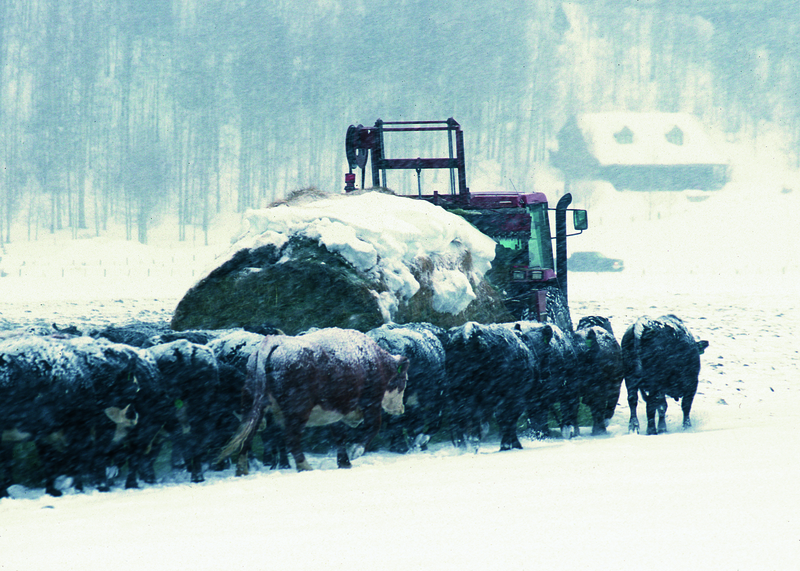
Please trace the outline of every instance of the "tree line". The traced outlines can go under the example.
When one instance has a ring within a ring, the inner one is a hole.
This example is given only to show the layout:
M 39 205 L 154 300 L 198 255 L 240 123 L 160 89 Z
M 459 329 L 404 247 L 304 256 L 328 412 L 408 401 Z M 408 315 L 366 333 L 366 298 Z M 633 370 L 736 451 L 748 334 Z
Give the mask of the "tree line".
M 315 186 L 328 191 L 341 190 L 345 168 L 344 135 L 348 124 L 390 120 L 457 119 L 466 132 L 468 168 L 487 159 L 500 165 L 497 186 L 529 187 L 564 121 L 573 113 L 610 110 L 689 111 L 724 132 L 756 137 L 764 123 L 780 124 L 792 144 L 796 165 L 800 167 L 799 32 L 796 6 L 786 0 L 765 0 L 759 3 L 666 1 L 592 0 L 564 3 L 553 0 L 477 0 L 473 2 L 405 0 L 314 1 L 303 4 L 279 0 L 0 0 L 0 243 L 69 228 L 74 236 L 105 233 L 111 223 L 124 224 L 128 238 L 146 242 L 148 229 L 164 220 L 176 220 L 176 237 L 184 240 L 192 227 L 205 231 L 218 214 L 264 206 L 298 187 Z

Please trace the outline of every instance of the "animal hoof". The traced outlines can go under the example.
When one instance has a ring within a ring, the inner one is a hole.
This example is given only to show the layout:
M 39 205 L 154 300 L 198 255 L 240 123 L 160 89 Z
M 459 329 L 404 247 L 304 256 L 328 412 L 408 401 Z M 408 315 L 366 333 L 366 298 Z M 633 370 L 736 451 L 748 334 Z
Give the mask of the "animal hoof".
M 240 458 L 237 460 L 236 471 L 236 477 L 245 476 L 249 474 L 249 463 L 246 457 L 243 458 L 240 454 Z
M 404 443 L 396 443 L 389 446 L 389 451 L 395 453 L 400 454 L 404 454 L 409 451 L 409 447 Z
M 297 470 L 298 472 L 307 471 L 311 471 L 312 469 L 311 465 L 306 461 L 308 460 L 303 460 L 301 463 L 297 464 Z
M 426 448 L 427 444 L 430 440 L 430 436 L 426 434 L 422 433 L 417 435 L 413 443 L 413 448 L 423 450 Z
M 60 497 L 64 494 L 62 492 L 53 486 L 47 486 L 45 490 L 48 495 L 55 497 Z
M 363 445 L 358 444 L 351 447 L 348 454 L 349 458 L 354 460 L 360 457 L 364 454 L 365 450 Z

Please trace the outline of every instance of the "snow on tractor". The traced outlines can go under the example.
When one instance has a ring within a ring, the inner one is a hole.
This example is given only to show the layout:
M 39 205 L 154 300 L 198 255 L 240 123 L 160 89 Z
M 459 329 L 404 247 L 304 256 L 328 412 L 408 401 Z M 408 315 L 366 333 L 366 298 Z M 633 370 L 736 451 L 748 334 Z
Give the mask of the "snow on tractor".
M 378 119 L 373 127 L 349 126 L 346 136 L 346 155 L 350 170 L 345 176 L 345 192 L 356 191 L 356 167 L 361 169 L 361 188 L 365 187 L 366 165 L 371 156 L 372 187 L 388 188 L 386 171 L 396 169 L 416 169 L 418 193 L 409 197 L 428 201 L 464 218 L 497 243 L 495 261 L 486 277 L 495 289 L 502 294 L 506 307 L 515 318 L 552 322 L 563 330 L 573 331 L 568 305 L 566 237 L 578 234 L 588 227 L 586 210 L 568 208 L 572 199 L 569 192 L 559 199 L 555 209 L 548 208 L 547 197 L 542 193 L 472 193 L 467 186 L 465 165 L 463 133 L 458 123 L 451 118 L 445 121 L 388 122 Z M 449 156 L 444 158 L 386 158 L 386 135 L 390 133 L 416 133 L 446 130 Z M 446 169 L 450 171 L 450 193 L 422 194 L 422 169 Z M 567 234 L 567 211 L 573 212 L 574 234 Z M 551 234 L 549 211 L 555 211 L 555 236 Z M 555 264 L 552 243 L 556 243 Z

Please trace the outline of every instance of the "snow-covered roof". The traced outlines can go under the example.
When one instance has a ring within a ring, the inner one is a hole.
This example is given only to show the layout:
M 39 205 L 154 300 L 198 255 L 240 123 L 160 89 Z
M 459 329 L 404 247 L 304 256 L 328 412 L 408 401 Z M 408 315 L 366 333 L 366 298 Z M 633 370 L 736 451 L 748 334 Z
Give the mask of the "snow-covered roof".
M 580 114 L 576 116 L 576 123 L 591 155 L 595 157 L 601 166 L 618 165 L 673 165 L 722 164 L 728 163 L 714 148 L 698 119 L 689 113 L 667 113 L 606 112 Z

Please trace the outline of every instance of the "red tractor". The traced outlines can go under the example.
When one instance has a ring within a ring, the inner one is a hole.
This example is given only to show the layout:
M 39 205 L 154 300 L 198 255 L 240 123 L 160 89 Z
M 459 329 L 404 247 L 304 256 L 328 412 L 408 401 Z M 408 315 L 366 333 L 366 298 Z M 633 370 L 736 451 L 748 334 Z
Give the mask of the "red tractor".
M 458 123 L 452 117 L 446 121 L 392 122 L 376 121 L 374 127 L 349 126 L 346 137 L 346 154 L 350 171 L 345 175 L 346 191 L 356 191 L 356 166 L 362 169 L 362 188 L 364 188 L 366 165 L 371 151 L 372 187 L 387 187 L 386 172 L 393 169 L 411 169 L 417 172 L 418 194 L 411 197 L 433 203 L 463 217 L 497 243 L 496 255 L 487 279 L 502 296 L 509 311 L 516 319 L 527 319 L 552 322 L 564 330 L 573 330 L 567 300 L 567 211 L 573 212 L 573 227 L 579 234 L 588 227 L 586 210 L 569 209 L 572 198 L 568 192 L 559 200 L 555 209 L 549 209 L 546 195 L 539 193 L 471 193 L 466 183 L 463 133 Z M 386 158 L 385 134 L 389 133 L 446 131 L 449 153 L 448 158 Z M 422 194 L 420 172 L 424 169 L 450 169 L 450 194 Z M 555 237 L 551 234 L 549 213 L 555 211 Z M 554 239 L 556 243 L 555 264 L 552 245 Z

